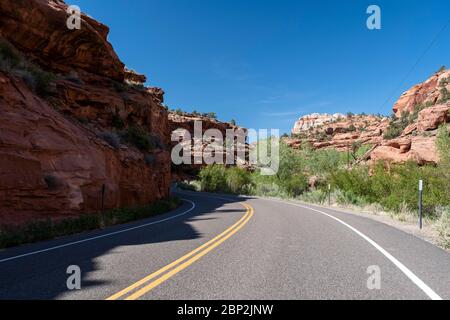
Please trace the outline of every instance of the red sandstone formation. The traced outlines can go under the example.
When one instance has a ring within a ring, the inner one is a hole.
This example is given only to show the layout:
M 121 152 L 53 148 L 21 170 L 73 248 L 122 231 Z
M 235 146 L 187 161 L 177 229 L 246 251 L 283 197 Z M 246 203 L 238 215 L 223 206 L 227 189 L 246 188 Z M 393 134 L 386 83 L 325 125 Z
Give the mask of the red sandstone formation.
M 108 27 L 83 14 L 81 30 L 70 30 L 65 27 L 67 16 L 65 2 L 57 0 L 1 0 L 0 5 L 0 38 L 6 39 L 20 52 L 23 60 L 28 61 L 55 75 L 49 95 L 44 98 L 32 91 L 25 80 L 24 71 L 0 70 L 0 224 L 16 224 L 40 218 L 61 218 L 100 210 L 102 185 L 106 185 L 105 208 L 123 207 L 146 204 L 168 196 L 170 183 L 169 126 L 166 109 L 162 106 L 163 90 L 155 88 L 142 88 L 128 85 L 124 80 L 139 83 L 145 82 L 145 77 L 126 70 L 107 40 Z M 114 137 L 131 126 L 141 127 L 156 143 L 154 149 L 143 152 L 123 141 L 114 146 L 104 136 Z
M 450 70 L 442 70 L 423 83 L 417 85 L 403 94 L 393 108 L 394 113 L 399 117 L 416 113 L 416 117 L 401 133 L 398 138 L 390 140 L 385 139 L 384 136 L 390 125 L 390 120 L 386 118 L 365 115 L 345 116 L 341 114 L 329 115 L 312 114 L 301 117 L 295 124 L 292 137 L 284 140 L 294 148 L 298 148 L 307 143 L 316 149 L 331 148 L 341 151 L 347 151 L 356 142 L 373 146 L 370 154 L 365 157 L 373 163 L 380 161 L 391 163 L 404 163 L 408 161 L 414 161 L 420 165 L 427 164 L 436 164 L 439 160 L 438 152 L 436 146 L 436 136 L 439 126 L 450 123 Z

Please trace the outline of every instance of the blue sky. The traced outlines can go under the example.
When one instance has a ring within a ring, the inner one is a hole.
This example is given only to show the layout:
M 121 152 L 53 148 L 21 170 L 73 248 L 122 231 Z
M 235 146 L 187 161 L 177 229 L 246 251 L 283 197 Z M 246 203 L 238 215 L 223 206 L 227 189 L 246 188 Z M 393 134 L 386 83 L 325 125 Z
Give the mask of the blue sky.
M 166 104 L 170 107 L 204 112 L 215 111 L 222 120 L 235 119 L 241 125 L 250 128 L 278 128 L 283 132 L 289 132 L 297 118 L 306 113 L 319 112 L 390 113 L 393 104 L 403 91 L 427 78 L 442 65 L 450 66 L 450 25 L 445 30 L 430 49 L 429 45 L 450 19 L 450 0 L 399 0 L 373 1 L 357 0 L 326 1 L 211 0 L 72 0 L 69 4 L 79 5 L 83 11 L 112 28 L 109 39 L 122 60 L 127 66 L 147 75 L 148 85 L 161 87 L 165 90 Z M 382 30 L 368 31 L 366 8 L 372 4 L 380 5 L 382 12 Z

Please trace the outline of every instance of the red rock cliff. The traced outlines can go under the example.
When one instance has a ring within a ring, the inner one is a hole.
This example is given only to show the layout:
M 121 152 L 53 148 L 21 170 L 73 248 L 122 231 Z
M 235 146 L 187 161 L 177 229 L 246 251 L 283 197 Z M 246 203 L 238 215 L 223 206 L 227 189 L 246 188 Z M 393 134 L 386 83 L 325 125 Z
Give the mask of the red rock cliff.
M 0 5 L 0 38 L 6 39 L 19 51 L 20 59 L 27 62 L 13 67 L 5 67 L 4 60 L 0 72 L 0 224 L 20 223 L 40 218 L 60 218 L 99 210 L 101 206 L 102 185 L 106 185 L 105 208 L 124 207 L 145 204 L 168 196 L 170 184 L 169 126 L 166 109 L 162 106 L 163 94 L 161 89 L 144 87 L 124 82 L 130 76 L 107 40 L 108 28 L 83 14 L 81 30 L 68 30 L 65 26 L 67 16 L 65 2 L 46 0 L 1 0 Z M 46 96 L 39 95 L 29 81 L 34 75 L 24 69 L 30 62 L 55 75 Z M 131 128 L 140 128 L 140 134 L 146 136 L 152 147 L 139 148 L 118 137 L 127 135 Z M 133 73 L 130 78 L 141 81 L 145 81 L 145 77 Z
M 396 133 L 392 134 L 391 126 L 392 118 L 369 115 L 358 115 L 344 116 L 340 114 L 332 115 L 326 115 L 314 114 L 301 117 L 296 123 L 292 131 L 292 137 L 284 140 L 291 146 L 295 148 L 308 144 L 317 149 L 326 148 L 332 148 L 341 151 L 348 151 L 355 142 L 369 145 L 373 147 L 363 160 L 369 160 L 373 163 L 380 161 L 388 163 L 404 163 L 408 161 L 414 161 L 420 165 L 427 164 L 435 164 L 439 162 L 438 152 L 436 146 L 436 136 L 438 127 L 445 124 L 450 130 L 450 70 L 441 70 L 428 79 L 405 92 L 393 106 L 393 111 L 397 118 L 395 122 L 399 128 Z

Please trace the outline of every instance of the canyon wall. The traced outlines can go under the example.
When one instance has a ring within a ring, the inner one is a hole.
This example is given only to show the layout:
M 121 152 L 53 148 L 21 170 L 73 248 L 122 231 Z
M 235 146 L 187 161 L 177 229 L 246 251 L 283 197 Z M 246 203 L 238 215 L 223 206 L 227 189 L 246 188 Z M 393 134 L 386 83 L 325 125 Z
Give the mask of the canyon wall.
M 195 176 L 201 168 L 208 164 L 205 161 L 204 156 L 212 156 L 220 158 L 226 164 L 227 158 L 233 161 L 233 165 L 237 165 L 241 167 L 248 167 L 248 162 L 249 146 L 247 142 L 247 129 L 238 126 L 228 122 L 219 121 L 210 117 L 187 113 L 169 112 L 169 126 L 173 136 L 172 148 L 181 143 L 185 150 L 190 150 L 191 156 L 191 165 L 181 165 L 173 166 L 173 179 L 180 180 Z M 227 133 L 233 134 L 234 151 L 226 148 L 227 143 Z M 201 123 L 201 131 L 198 133 L 203 136 L 197 136 L 195 132 L 195 123 Z M 214 155 L 208 152 L 208 147 L 215 145 Z M 185 133 L 189 133 L 190 139 L 186 139 Z M 218 140 L 214 132 L 221 137 Z M 196 162 L 195 157 L 202 160 Z
M 105 209 L 148 204 L 168 196 L 171 181 L 170 162 L 170 135 L 167 109 L 162 105 L 164 92 L 158 88 L 144 88 L 146 77 L 126 69 L 107 40 L 109 30 L 106 26 L 83 14 L 81 30 L 69 30 L 66 26 L 66 3 L 58 0 L 1 0 L 0 5 L 0 154 L 0 224 L 15 224 L 43 218 L 57 219 L 101 210 L 104 187 L 104 205 Z M 39 90 L 44 84 L 46 90 L 45 94 Z

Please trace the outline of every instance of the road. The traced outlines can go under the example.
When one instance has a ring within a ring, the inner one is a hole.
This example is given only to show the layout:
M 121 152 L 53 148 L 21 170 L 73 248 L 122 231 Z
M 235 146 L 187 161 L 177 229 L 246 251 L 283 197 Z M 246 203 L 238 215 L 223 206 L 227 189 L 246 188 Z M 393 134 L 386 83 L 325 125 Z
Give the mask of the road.
M 183 206 L 172 212 L 146 220 L 67 238 L 0 251 L 0 299 L 93 299 L 97 300 L 174 299 L 193 300 L 218 299 L 450 299 L 450 254 L 418 238 L 374 220 L 333 210 L 275 200 L 182 192 L 180 196 L 185 200 Z M 67 290 L 67 268 L 72 265 L 79 266 L 81 273 L 81 290 Z M 379 270 L 379 288 L 368 287 L 368 279 L 376 279 Z

